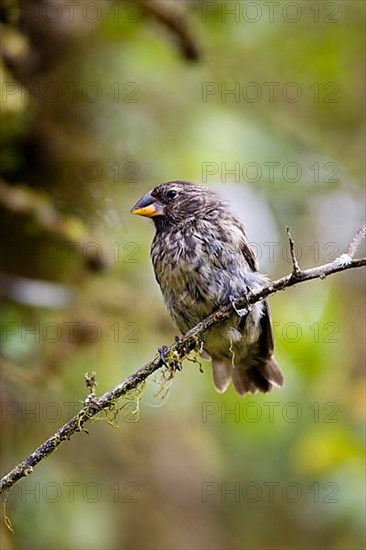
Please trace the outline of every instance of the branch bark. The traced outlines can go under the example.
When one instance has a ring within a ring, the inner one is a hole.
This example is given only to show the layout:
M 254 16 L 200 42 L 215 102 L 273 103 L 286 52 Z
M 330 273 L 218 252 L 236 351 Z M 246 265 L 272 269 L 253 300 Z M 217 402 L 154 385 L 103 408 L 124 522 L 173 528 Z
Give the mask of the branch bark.
M 329 275 L 347 270 L 366 266 L 366 258 L 358 259 L 352 259 L 366 233 L 366 221 L 352 239 L 345 253 L 332 262 L 305 270 L 300 269 L 295 254 L 295 247 L 289 230 L 287 230 L 289 239 L 293 266 L 292 273 L 270 283 L 261 289 L 235 301 L 231 304 L 224 305 L 189 331 L 172 345 L 164 347 L 164 353 L 160 352 L 153 360 L 135 372 L 114 388 L 97 398 L 94 392 L 94 385 L 87 379 L 87 385 L 91 390 L 90 395 L 85 399 L 83 408 L 69 421 L 60 428 L 31 454 L 2 478 L 0 482 L 0 495 L 14 485 L 18 480 L 32 473 L 34 467 L 53 452 L 58 446 L 77 432 L 81 432 L 87 422 L 104 410 L 112 409 L 119 398 L 136 389 L 152 374 L 159 369 L 164 367 L 174 371 L 180 369 L 182 361 L 193 351 L 198 351 L 200 347 L 200 340 L 204 332 L 214 325 L 229 318 L 233 313 L 233 308 L 239 309 L 255 303 L 279 291 L 313 279 L 323 279 Z

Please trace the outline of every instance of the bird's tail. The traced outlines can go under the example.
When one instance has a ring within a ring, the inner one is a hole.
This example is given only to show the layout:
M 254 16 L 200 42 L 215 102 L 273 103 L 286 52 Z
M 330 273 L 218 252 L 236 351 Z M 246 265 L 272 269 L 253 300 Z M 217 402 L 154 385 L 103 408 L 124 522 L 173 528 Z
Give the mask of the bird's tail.
M 231 380 L 237 392 L 242 395 L 248 392 L 255 392 L 258 390 L 265 393 L 270 391 L 275 386 L 282 386 L 284 381 L 282 373 L 273 355 L 274 349 L 273 336 L 268 303 L 264 300 L 263 305 L 263 310 L 259 325 L 259 334 L 258 341 L 248 349 L 246 357 L 237 362 L 234 355 L 231 360 L 227 358 L 212 358 L 213 374 L 214 385 L 220 393 L 226 390 Z
M 260 362 L 248 369 L 237 367 L 233 367 L 232 372 L 232 378 L 233 384 L 237 392 L 242 395 L 248 392 L 254 393 L 258 390 L 264 393 L 271 391 L 274 386 L 281 387 L 284 381 L 282 372 L 273 356 L 264 362 Z
M 213 379 L 215 387 L 220 393 L 224 392 L 232 381 L 237 392 L 242 395 L 248 392 L 254 393 L 258 390 L 265 393 L 269 392 L 274 386 L 281 387 L 284 381 L 282 372 L 273 356 L 264 361 L 259 361 L 249 368 L 240 365 L 234 366 L 228 362 L 213 360 L 212 364 L 213 370 Z

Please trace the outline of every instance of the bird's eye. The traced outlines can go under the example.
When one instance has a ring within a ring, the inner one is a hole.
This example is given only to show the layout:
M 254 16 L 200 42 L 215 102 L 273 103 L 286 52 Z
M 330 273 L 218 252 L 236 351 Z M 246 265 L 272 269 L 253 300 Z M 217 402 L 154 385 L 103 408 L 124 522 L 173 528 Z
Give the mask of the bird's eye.
M 176 197 L 177 195 L 177 191 L 175 190 L 169 190 L 167 193 L 167 198 L 172 199 Z

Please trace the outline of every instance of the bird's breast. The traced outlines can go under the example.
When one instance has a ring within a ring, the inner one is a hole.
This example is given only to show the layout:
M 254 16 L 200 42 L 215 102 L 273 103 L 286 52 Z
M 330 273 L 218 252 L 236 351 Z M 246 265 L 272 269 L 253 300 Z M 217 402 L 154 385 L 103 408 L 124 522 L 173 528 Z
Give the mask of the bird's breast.
M 151 252 L 156 278 L 161 288 L 167 306 L 178 327 L 182 330 L 186 330 L 192 327 L 215 310 L 222 304 L 245 293 L 247 288 L 253 286 L 252 278 L 256 278 L 260 275 L 251 271 L 243 255 L 234 243 L 223 242 L 211 227 L 199 232 L 177 229 L 161 233 L 157 233 L 153 241 Z
M 186 235 L 178 231 L 172 235 L 154 239 L 151 251 L 152 259 L 156 277 L 162 291 L 168 309 L 181 330 L 183 324 L 185 329 L 189 328 L 211 313 L 215 305 L 210 287 L 210 270 L 202 242 L 191 235 Z

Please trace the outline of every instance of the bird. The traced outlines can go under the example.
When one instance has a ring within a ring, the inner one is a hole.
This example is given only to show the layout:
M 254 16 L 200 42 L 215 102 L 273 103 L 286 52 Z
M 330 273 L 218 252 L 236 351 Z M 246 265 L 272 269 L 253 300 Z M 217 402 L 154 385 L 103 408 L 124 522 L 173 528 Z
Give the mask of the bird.
M 262 288 L 268 281 L 267 277 L 259 272 L 256 258 L 247 238 L 244 226 L 231 209 L 229 204 L 220 194 L 205 186 L 186 181 L 175 180 L 161 183 L 138 200 L 131 210 L 133 214 L 151 218 L 156 229 L 151 248 L 151 256 L 156 279 L 160 287 L 165 303 L 175 325 L 184 334 L 224 304 L 233 303 L 237 299 Z M 268 302 L 263 300 L 239 311 L 234 307 L 230 318 L 211 327 L 202 335 L 202 356 L 212 360 L 213 383 L 218 392 L 223 393 L 231 383 L 240 395 L 260 391 L 265 393 L 283 385 L 283 375 L 274 357 L 274 341 Z

